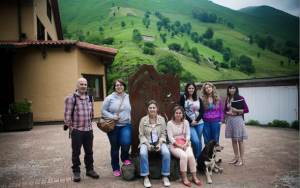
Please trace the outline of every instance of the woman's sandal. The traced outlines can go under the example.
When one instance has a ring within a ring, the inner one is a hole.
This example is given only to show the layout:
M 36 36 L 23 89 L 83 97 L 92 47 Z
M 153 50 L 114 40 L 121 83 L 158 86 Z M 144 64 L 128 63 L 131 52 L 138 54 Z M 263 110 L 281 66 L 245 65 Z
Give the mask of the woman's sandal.
M 228 163 L 230 164 L 236 164 L 238 162 L 239 158 L 234 158 L 233 160 Z
M 241 159 L 238 159 L 237 164 L 236 162 L 235 166 L 242 166 L 243 164 L 243 159 L 239 158 Z

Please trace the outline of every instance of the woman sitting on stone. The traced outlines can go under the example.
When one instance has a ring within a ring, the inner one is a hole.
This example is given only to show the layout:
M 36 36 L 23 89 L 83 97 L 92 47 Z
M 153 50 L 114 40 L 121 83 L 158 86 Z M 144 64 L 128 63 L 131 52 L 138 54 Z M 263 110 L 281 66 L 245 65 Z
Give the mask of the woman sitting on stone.
M 139 144 L 140 152 L 140 175 L 144 177 L 144 187 L 152 187 L 148 177 L 149 171 L 148 152 L 159 152 L 162 156 L 162 169 L 161 174 L 164 176 L 162 180 L 164 182 L 164 186 L 170 186 L 169 180 L 167 176 L 170 175 L 170 153 L 168 148 L 166 144 L 165 145 L 166 139 L 166 128 L 165 119 L 161 116 L 157 114 L 158 109 L 158 105 L 156 101 L 151 100 L 148 105 L 147 115 L 141 119 L 139 126 L 139 132 L 140 146 Z
M 178 105 L 174 109 L 172 115 L 172 120 L 168 122 L 167 127 L 168 139 L 169 137 L 170 144 L 169 148 L 172 155 L 180 159 L 180 170 L 182 173 L 182 181 L 184 185 L 190 187 L 191 185 L 192 184 L 188 181 L 187 174 L 187 163 L 189 163 L 190 170 L 192 174 L 192 181 L 197 185 L 201 185 L 201 183 L 196 176 L 196 165 L 194 155 L 191 147 L 189 142 L 190 140 L 190 128 L 189 123 L 185 118 L 185 113 L 183 107 Z

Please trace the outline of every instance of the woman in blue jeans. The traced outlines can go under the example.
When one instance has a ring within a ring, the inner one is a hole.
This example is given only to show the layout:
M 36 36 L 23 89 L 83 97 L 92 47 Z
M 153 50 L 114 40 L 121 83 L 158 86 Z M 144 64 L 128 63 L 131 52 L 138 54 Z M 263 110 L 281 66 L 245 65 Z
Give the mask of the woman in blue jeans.
M 165 119 L 161 116 L 157 114 L 158 109 L 158 105 L 156 101 L 152 100 L 148 103 L 148 109 L 147 111 L 148 115 L 144 116 L 141 120 L 139 126 L 139 136 L 140 142 L 139 146 L 140 150 L 140 175 L 144 177 L 144 187 L 152 187 L 148 177 L 149 173 L 149 169 L 148 154 L 150 152 L 159 152 L 162 156 L 162 169 L 161 174 L 164 176 L 162 180 L 165 186 L 170 186 L 169 180 L 167 176 L 170 175 L 170 153 L 168 148 L 166 144 L 166 128 Z
M 191 140 L 193 151 L 195 158 L 197 159 L 200 154 L 202 150 L 202 137 L 204 125 L 202 119 L 204 111 L 203 104 L 201 98 L 197 96 L 196 91 L 196 87 L 194 82 L 188 82 L 186 85 L 184 94 L 181 96 L 180 101 L 180 105 L 185 109 L 186 119 L 189 123 L 190 124 Z
M 217 91 L 215 86 L 211 83 L 208 83 L 208 82 L 203 84 L 201 91 L 201 96 L 203 101 L 204 109 L 203 119 L 204 121 L 204 133 L 203 131 L 205 145 L 212 140 L 216 140 L 219 144 L 220 128 L 221 124 L 222 126 L 223 118 L 223 112 L 222 101 Z
M 111 165 L 115 176 L 120 176 L 119 153 L 121 147 L 121 159 L 125 166 L 131 164 L 129 157 L 129 152 L 131 144 L 132 127 L 131 126 L 131 108 L 130 104 L 129 97 L 124 91 L 126 90 L 126 84 L 123 80 L 119 79 L 114 82 L 114 91 L 111 95 L 107 96 L 102 105 L 101 112 L 103 117 L 108 119 L 112 119 L 116 120 L 116 124 L 115 129 L 107 133 L 111 146 Z M 118 115 L 116 115 L 121 103 L 124 97 L 124 99 Z

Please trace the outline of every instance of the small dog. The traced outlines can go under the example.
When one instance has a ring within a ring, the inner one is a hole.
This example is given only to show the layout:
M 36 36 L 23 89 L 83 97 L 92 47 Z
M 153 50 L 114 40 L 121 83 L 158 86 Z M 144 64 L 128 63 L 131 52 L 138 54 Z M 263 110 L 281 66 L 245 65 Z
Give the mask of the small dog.
M 223 170 L 223 168 L 219 168 L 216 164 L 215 160 L 216 158 L 216 153 L 221 151 L 223 148 L 223 147 L 219 145 L 216 141 L 212 140 L 205 146 L 200 155 L 197 159 L 198 169 L 199 170 L 204 170 L 207 179 L 207 183 L 211 184 L 212 182 L 212 180 L 210 176 L 212 175 L 212 171 L 216 172 L 216 173 L 224 171 Z

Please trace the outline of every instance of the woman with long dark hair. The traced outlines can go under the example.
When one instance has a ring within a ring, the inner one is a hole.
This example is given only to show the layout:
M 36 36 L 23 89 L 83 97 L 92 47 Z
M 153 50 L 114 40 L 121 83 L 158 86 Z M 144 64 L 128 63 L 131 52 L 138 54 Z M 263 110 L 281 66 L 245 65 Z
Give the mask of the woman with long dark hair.
M 180 100 L 180 104 L 185 110 L 186 119 L 189 123 L 190 127 L 191 138 L 191 142 L 195 158 L 197 159 L 200 154 L 202 150 L 202 139 L 204 124 L 202 119 L 204 111 L 203 104 L 201 98 L 197 96 L 197 94 L 196 87 L 194 82 L 188 82 L 186 85 L 184 94 L 181 96 Z
M 227 97 L 225 101 L 224 112 L 227 116 L 227 119 L 225 133 L 225 138 L 231 139 L 232 141 L 232 145 L 235 157 L 233 157 L 235 158 L 228 163 L 233 164 L 237 166 L 241 166 L 243 163 L 244 151 L 245 149 L 243 140 L 248 138 L 248 136 L 245 128 L 244 117 L 244 113 L 248 113 L 249 111 L 248 107 L 245 101 L 244 97 L 240 96 L 239 94 L 239 90 L 236 84 L 233 83 L 228 85 L 227 90 Z M 243 100 L 244 105 L 244 109 L 237 109 L 232 107 L 232 101 L 236 101 L 237 100 Z

